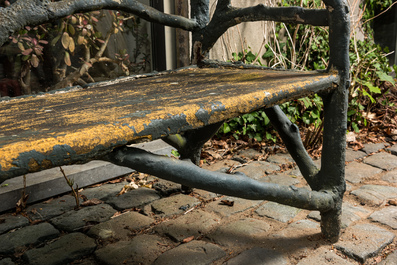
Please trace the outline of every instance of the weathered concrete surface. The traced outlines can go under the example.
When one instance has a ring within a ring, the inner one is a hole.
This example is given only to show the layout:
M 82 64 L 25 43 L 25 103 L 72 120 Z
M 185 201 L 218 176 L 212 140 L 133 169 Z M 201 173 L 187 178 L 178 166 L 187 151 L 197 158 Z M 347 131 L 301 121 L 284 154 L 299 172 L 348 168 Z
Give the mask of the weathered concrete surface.
M 306 257 L 301 260 L 297 265 L 317 265 L 315 264 L 322 265 L 351 265 L 356 264 L 336 254 L 336 251 L 325 247 L 323 247 L 316 250 Z
M 44 241 L 49 240 L 55 238 L 59 235 L 59 231 L 54 228 L 53 226 L 48 223 L 42 223 L 37 225 L 32 226 L 28 226 L 12 232 L 6 234 L 0 235 L 0 254 L 9 254 L 30 245 L 37 245 L 44 242 Z
M 94 251 L 96 247 L 95 240 L 81 233 L 72 233 L 61 237 L 61 238 L 56 241 L 49 244 L 41 248 L 29 250 L 24 254 L 24 258 L 29 264 L 36 265 L 49 264 L 47 265 L 66 264 L 73 261 L 88 255 Z
M 363 262 L 370 257 L 374 256 L 382 250 L 386 246 L 392 242 L 395 237 L 395 234 L 389 231 L 374 225 L 368 224 L 360 224 L 349 228 L 342 237 L 341 241 L 335 244 L 336 248 L 340 249 L 343 252 L 350 257 L 354 258 L 361 262 Z
M 392 183 L 397 183 L 397 170 L 393 170 L 388 172 L 382 177 L 382 180 Z
M 264 216 L 275 219 L 276 220 L 284 223 L 288 222 L 296 216 L 300 211 L 300 209 L 294 207 L 283 205 L 273 202 L 268 202 L 258 208 L 255 212 L 260 216 Z
M 13 216 L 15 215 L 8 214 L 0 217 L 0 234 L 2 234 L 11 230 L 15 228 L 20 228 L 28 225 L 29 224 L 29 220 L 25 217 L 21 215 Z
M 285 265 L 289 264 L 288 259 L 281 253 L 275 250 L 256 247 L 251 249 L 250 249 L 243 252 L 237 256 L 229 260 L 225 265 L 236 265 L 247 264 L 248 261 L 250 265 L 262 265 L 266 264 L 279 265 Z
M 364 162 L 370 165 L 389 171 L 395 168 L 397 168 L 397 156 L 384 152 L 380 152 L 368 157 L 364 159 Z
M 367 144 L 364 144 L 364 148 L 362 150 L 366 153 L 368 154 L 375 153 L 381 150 L 382 149 L 384 149 L 386 145 L 383 143 L 371 143 Z
M 141 264 L 148 265 L 153 263 L 157 257 L 172 246 L 168 241 L 158 236 L 154 235 L 139 235 L 128 241 L 119 241 L 113 244 L 110 244 L 102 248 L 95 251 L 95 256 L 100 263 L 103 264 L 113 265 L 114 264 Z
M 32 220 L 47 220 L 60 215 L 71 210 L 73 210 L 76 205 L 76 201 L 74 197 L 70 195 L 66 195 L 59 198 L 36 204 L 28 207 L 27 210 L 28 217 Z
M 176 219 L 165 222 L 162 223 L 155 228 L 155 231 L 159 233 L 167 236 L 177 242 L 181 241 L 192 236 L 196 237 L 207 234 L 210 230 L 215 228 L 216 226 L 220 224 L 220 218 L 213 214 L 199 210 L 198 211 L 190 212 Z
M 346 151 L 345 158 L 346 162 L 350 162 L 355 160 L 363 158 L 368 155 L 364 152 L 360 151 L 355 151 L 351 149 L 346 149 Z
M 93 224 L 103 222 L 109 220 L 117 211 L 110 206 L 106 204 L 100 204 L 98 205 L 86 207 L 77 211 L 70 211 L 60 216 L 52 218 L 50 221 L 54 226 L 61 230 L 71 232 L 79 230 L 84 228 L 89 227 Z
M 126 240 L 129 238 L 129 234 L 137 230 L 150 226 L 155 220 L 143 215 L 136 212 L 126 212 L 105 222 L 100 223 L 91 227 L 87 234 L 91 236 L 105 240 L 107 239 Z
M 241 172 L 245 174 L 249 177 L 253 179 L 258 179 L 274 172 L 280 170 L 280 167 L 276 164 L 264 161 L 256 161 L 250 163 L 246 166 L 240 168 L 235 171 L 240 172 Z
M 164 217 L 170 217 L 170 216 L 183 213 L 200 204 L 200 201 L 196 198 L 191 196 L 180 194 L 166 198 L 161 199 L 154 202 L 151 205 L 152 210 L 156 215 Z
M 372 220 L 388 226 L 395 230 L 397 230 L 397 207 L 390 206 L 385 208 L 384 208 L 381 210 L 377 211 L 372 214 L 371 214 L 369 218 Z
M 211 264 L 212 262 L 225 256 L 227 254 L 220 247 L 210 243 L 199 241 L 192 241 L 186 244 L 183 244 L 173 249 L 166 252 L 157 259 L 152 265 L 164 265 L 183 264 L 196 265 L 207 264 Z
M 223 246 L 233 246 L 240 247 L 247 246 L 255 243 L 266 237 L 271 229 L 271 226 L 266 222 L 261 220 L 248 218 L 237 220 L 232 222 L 218 227 L 215 231 L 209 234 L 208 237 L 214 242 Z
M 378 205 L 385 204 L 387 199 L 393 199 L 397 197 L 397 187 L 393 187 L 380 185 L 364 185 L 358 189 L 351 192 L 353 195 L 357 196 L 360 202 L 365 203 L 371 205 Z
M 151 189 L 146 188 L 142 188 L 140 189 L 132 190 L 120 195 L 121 196 L 114 196 L 107 198 L 105 198 L 106 203 L 110 204 L 111 205 L 115 208 L 119 210 L 123 210 L 132 208 L 137 207 L 141 207 L 160 198 L 160 197 L 156 191 Z
M 365 179 L 373 176 L 382 172 L 382 169 L 371 166 L 366 164 L 360 163 L 353 161 L 346 166 L 345 171 L 345 177 L 347 181 L 354 184 L 362 182 Z
M 237 213 L 242 212 L 248 209 L 250 209 L 259 205 L 263 201 L 254 201 L 233 197 L 226 196 L 228 197 L 223 197 L 206 205 L 206 210 L 212 212 L 213 212 L 223 217 L 227 217 Z M 221 201 L 224 201 L 229 202 L 233 204 L 233 207 L 228 204 Z

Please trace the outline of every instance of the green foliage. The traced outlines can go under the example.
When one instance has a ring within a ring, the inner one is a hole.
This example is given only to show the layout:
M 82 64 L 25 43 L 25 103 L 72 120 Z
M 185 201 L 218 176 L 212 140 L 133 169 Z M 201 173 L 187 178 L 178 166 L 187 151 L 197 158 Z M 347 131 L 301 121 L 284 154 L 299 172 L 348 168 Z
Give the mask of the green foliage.
M 394 85 L 395 81 L 387 74 L 392 71 L 384 54 L 387 50 L 383 51 L 380 46 L 375 44 L 372 37 L 373 31 L 369 23 L 365 23 L 363 28 L 366 33 L 364 41 L 356 40 L 354 33 L 350 45 L 350 53 L 352 84 L 350 92 L 348 115 L 348 128 L 357 132 L 362 128 L 370 125 L 367 116 L 376 105 L 393 106 L 384 95 L 389 92 L 382 91 L 380 85 L 387 81 Z M 251 51 L 249 47 L 242 52 L 233 54 L 233 60 L 248 63 L 253 63 L 270 67 L 282 67 L 288 69 L 312 70 L 317 69 L 326 69 L 329 61 L 328 28 L 298 25 L 286 25 L 278 22 L 275 27 L 276 36 L 264 47 L 265 51 L 260 55 Z M 220 132 L 226 134 L 232 134 L 235 138 L 246 136 L 259 140 L 268 139 L 275 141 L 276 137 L 272 134 L 273 130 L 263 110 L 258 111 L 236 118 L 226 123 Z M 322 130 L 322 99 L 317 95 L 284 103 L 280 106 L 290 120 L 312 130 Z M 382 1 L 366 0 L 361 8 L 365 7 L 362 21 L 370 21 L 374 16 L 376 10 L 382 11 L 392 4 L 392 0 Z M 281 6 L 300 6 L 314 8 L 324 8 L 322 1 L 318 0 L 298 0 L 288 1 L 282 0 Z
M 121 11 L 102 10 L 85 13 L 75 13 L 64 18 L 34 27 L 27 26 L 10 37 L 11 42 L 3 46 L 7 59 L 14 68 L 8 70 L 14 79 L 18 79 L 25 94 L 56 89 L 77 84 L 82 84 L 99 81 L 133 73 L 146 72 L 150 61 L 150 54 L 145 54 L 150 45 L 146 27 L 142 26 L 139 19 L 134 16 L 127 16 Z M 134 50 L 128 54 L 125 48 L 115 53 L 113 46 L 108 49 L 108 45 L 112 45 L 111 36 L 125 32 L 134 36 L 136 41 Z M 9 1 L 0 0 L 0 8 L 10 6 Z M 106 28 L 103 32 L 98 30 Z

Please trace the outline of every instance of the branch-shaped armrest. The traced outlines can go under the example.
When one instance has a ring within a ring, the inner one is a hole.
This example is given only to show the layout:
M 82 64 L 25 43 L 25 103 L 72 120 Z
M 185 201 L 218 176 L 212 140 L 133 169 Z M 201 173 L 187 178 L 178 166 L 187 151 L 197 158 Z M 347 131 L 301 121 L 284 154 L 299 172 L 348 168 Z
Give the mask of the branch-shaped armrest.
M 0 46 L 6 42 L 12 33 L 27 25 L 37 25 L 61 18 L 77 12 L 85 12 L 102 9 L 119 10 L 134 14 L 151 22 L 154 22 L 173 27 L 180 28 L 187 30 L 192 30 L 199 26 L 196 21 L 180 16 L 163 13 L 149 6 L 143 4 L 135 0 L 125 0 L 121 1 L 117 0 L 69 0 L 57 2 L 30 0 L 19 0 L 8 8 L 0 9 Z

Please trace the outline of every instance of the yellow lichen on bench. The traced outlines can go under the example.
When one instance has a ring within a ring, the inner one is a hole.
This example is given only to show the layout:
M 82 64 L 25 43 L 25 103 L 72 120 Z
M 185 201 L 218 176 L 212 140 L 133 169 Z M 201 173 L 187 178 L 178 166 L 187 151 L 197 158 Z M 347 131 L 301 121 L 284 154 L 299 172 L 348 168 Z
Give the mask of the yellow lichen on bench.
M 101 84 L 84 89 L 76 89 L 63 93 L 48 94 L 0 102 L 0 181 L 16 175 L 64 164 L 86 161 L 109 151 L 114 147 L 130 143 L 139 138 L 155 139 L 228 119 L 264 107 L 268 107 L 282 102 L 288 99 L 301 97 L 329 87 L 339 79 L 335 73 L 277 71 L 273 70 L 251 69 L 198 68 L 193 67 L 165 74 L 160 74 L 146 78 L 118 80 Z

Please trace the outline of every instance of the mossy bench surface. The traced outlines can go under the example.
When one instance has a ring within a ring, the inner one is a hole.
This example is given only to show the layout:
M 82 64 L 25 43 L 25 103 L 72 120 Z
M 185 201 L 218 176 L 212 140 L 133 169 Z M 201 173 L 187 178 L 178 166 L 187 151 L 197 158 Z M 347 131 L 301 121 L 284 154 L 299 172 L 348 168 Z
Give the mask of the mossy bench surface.
M 86 161 L 110 151 L 114 147 L 130 143 L 139 138 L 154 139 L 225 120 L 264 107 L 268 107 L 293 98 L 298 98 L 332 86 L 332 82 L 338 82 L 338 77 L 335 73 L 301 72 L 255 69 L 215 68 L 202 68 L 192 67 L 171 72 L 156 74 L 146 77 L 135 78 L 131 77 L 95 85 L 85 89 L 72 89 L 63 93 L 54 93 L 9 100 L 0 101 L 0 182 L 11 177 L 55 166 Z

